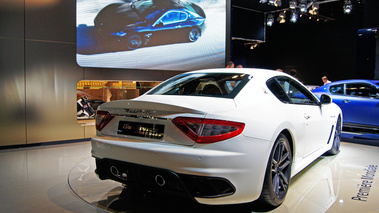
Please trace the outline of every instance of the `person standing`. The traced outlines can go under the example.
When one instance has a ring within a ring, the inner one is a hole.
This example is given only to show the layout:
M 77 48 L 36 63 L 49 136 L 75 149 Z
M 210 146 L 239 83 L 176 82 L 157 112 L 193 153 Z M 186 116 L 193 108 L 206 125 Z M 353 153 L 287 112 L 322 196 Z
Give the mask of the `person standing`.
M 332 82 L 330 80 L 329 81 L 327 77 L 328 76 L 324 76 L 323 75 L 322 80 L 324 84 L 325 85 Z

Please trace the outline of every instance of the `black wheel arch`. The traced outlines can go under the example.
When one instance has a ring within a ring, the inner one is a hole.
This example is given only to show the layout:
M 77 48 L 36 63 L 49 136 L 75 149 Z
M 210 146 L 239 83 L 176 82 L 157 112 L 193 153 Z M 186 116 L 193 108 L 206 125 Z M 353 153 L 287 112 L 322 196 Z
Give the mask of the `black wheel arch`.
M 294 151 L 295 147 L 294 149 L 293 139 L 292 135 L 288 129 L 284 129 L 284 130 L 281 131 L 283 132 L 279 132 L 281 133 L 277 136 L 278 138 L 280 134 L 284 134 L 287 138 L 289 142 L 292 154 L 292 158 L 293 160 L 294 156 L 295 151 L 294 153 L 295 149 Z

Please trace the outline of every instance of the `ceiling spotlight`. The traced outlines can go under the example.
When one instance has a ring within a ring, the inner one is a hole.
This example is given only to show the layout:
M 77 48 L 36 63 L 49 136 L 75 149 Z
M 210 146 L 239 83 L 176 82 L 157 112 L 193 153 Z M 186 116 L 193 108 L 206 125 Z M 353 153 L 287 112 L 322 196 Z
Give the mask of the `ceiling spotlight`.
M 302 13 L 306 13 L 308 8 L 307 7 L 307 2 L 303 0 L 302 0 L 299 5 L 300 12 Z
M 282 4 L 281 0 L 269 0 L 268 4 L 269 3 L 271 5 L 273 5 L 277 7 L 280 7 Z
M 345 5 L 344 3 L 343 9 L 345 14 L 350 14 L 352 10 L 352 5 L 350 0 L 345 0 Z
M 254 49 L 258 47 L 258 46 L 257 42 L 256 44 L 252 44 L 250 47 L 250 49 Z
M 295 0 L 290 0 L 289 3 L 289 8 L 294 10 L 295 8 L 296 10 L 297 5 L 297 1 Z
M 272 14 L 269 14 L 267 18 L 267 24 L 266 22 L 267 26 L 272 26 L 274 22 L 274 19 Z
M 290 20 L 292 23 L 296 23 L 298 18 L 298 14 L 295 10 L 294 12 L 292 12 Z
M 286 21 L 285 16 L 286 18 L 285 12 L 281 12 L 278 17 L 277 20 L 279 23 L 285 23 Z
M 310 14 L 313 15 L 317 15 L 318 13 L 319 8 L 319 4 L 318 3 L 314 3 L 309 11 Z
M 267 3 L 268 0 L 260 0 L 259 3 L 263 3 L 261 4 Z

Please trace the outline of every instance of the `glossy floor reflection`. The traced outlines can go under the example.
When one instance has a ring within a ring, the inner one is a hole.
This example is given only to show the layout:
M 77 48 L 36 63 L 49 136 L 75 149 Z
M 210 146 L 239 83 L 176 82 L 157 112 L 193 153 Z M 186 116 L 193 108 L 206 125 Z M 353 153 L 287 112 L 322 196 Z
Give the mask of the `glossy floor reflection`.
M 161 195 L 150 195 L 140 196 L 122 187 L 119 183 L 112 181 L 100 181 L 94 173 L 95 164 L 93 159 L 90 155 L 90 142 L 85 142 L 71 144 L 4 150 L 0 150 L 0 212 L 125 212 L 134 213 L 205 212 L 209 213 L 216 212 L 266 212 L 259 205 L 253 204 L 217 206 L 207 206 L 196 204 L 189 200 Z M 372 146 L 353 143 L 342 143 L 340 153 L 336 156 L 324 156 L 320 158 L 292 179 L 291 185 L 285 202 L 279 207 L 268 212 L 305 212 L 309 213 L 328 212 L 379 212 L 379 204 L 377 198 L 379 194 L 379 172 L 377 168 L 379 164 L 378 146 Z

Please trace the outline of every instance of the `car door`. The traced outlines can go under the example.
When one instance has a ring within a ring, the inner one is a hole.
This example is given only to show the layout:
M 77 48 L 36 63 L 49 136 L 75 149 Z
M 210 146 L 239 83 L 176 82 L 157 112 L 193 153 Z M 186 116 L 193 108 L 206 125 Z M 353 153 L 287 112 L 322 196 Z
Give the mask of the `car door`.
M 379 100 L 376 93 L 379 93 L 379 89 L 370 84 L 364 83 L 347 83 L 345 87 L 345 96 L 341 99 L 341 103 L 343 112 L 344 116 L 344 123 L 352 123 L 356 124 L 378 126 L 379 124 Z
M 154 30 L 153 35 L 156 41 L 158 38 L 161 42 L 162 41 L 169 43 L 173 43 L 179 40 L 183 33 L 183 24 L 188 18 L 188 14 L 184 12 L 180 11 L 169 11 L 162 15 L 163 16 L 159 19 L 158 19 L 156 23 L 155 22 L 153 28 Z
M 332 129 L 332 124 L 328 122 L 330 115 L 324 112 L 323 108 L 318 102 L 317 98 L 310 93 L 305 87 L 296 81 L 286 77 L 281 77 L 277 79 L 289 97 L 291 101 L 290 103 L 296 111 L 298 116 L 302 117 L 302 121 L 304 128 L 304 135 L 301 139 L 300 143 L 297 143 L 297 151 L 301 156 L 305 157 L 324 146 L 328 143 L 329 136 Z

